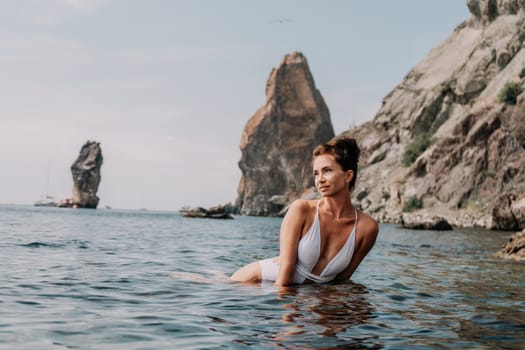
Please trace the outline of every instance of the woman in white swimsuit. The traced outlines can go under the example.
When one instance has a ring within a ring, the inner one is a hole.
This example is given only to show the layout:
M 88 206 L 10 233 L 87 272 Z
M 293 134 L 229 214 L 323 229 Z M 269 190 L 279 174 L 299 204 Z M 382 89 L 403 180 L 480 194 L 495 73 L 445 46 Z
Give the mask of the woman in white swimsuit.
M 360 150 L 353 138 L 335 138 L 329 142 L 318 146 L 313 153 L 313 171 L 316 187 L 323 197 L 319 200 L 308 200 L 300 199 L 293 202 L 282 222 L 280 234 L 280 256 L 273 258 L 254 262 L 241 268 L 230 277 L 234 281 L 252 283 L 264 281 L 272 281 L 281 286 L 308 283 L 321 283 L 348 280 L 375 243 L 378 232 L 378 226 L 375 220 L 366 214 L 355 209 L 352 204 L 349 191 L 353 189 L 356 180 Z

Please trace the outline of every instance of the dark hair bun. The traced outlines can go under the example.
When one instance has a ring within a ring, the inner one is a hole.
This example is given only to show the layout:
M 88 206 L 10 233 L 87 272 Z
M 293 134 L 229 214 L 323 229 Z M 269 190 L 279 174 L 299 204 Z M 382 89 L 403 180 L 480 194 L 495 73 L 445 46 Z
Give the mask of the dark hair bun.
M 360 153 L 360 149 L 355 139 L 348 137 L 336 137 L 327 144 L 332 144 L 335 149 L 341 152 L 342 160 L 347 159 L 357 164 L 359 160 Z

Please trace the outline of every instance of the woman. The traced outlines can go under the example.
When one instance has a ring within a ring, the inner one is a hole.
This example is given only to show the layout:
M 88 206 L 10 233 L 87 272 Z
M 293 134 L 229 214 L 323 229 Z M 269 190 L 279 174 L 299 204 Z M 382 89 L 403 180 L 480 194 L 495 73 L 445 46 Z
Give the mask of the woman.
M 313 171 L 316 187 L 322 196 L 321 200 L 308 200 L 300 199 L 293 202 L 282 222 L 280 236 L 280 255 L 274 258 L 258 261 L 244 266 L 231 276 L 232 281 L 257 283 L 263 281 L 274 281 L 276 285 L 283 286 L 307 283 L 319 283 L 348 280 L 375 243 L 378 232 L 378 226 L 375 220 L 354 208 L 349 193 L 355 186 L 360 150 L 353 138 L 335 138 L 329 142 L 318 146 L 313 153 Z

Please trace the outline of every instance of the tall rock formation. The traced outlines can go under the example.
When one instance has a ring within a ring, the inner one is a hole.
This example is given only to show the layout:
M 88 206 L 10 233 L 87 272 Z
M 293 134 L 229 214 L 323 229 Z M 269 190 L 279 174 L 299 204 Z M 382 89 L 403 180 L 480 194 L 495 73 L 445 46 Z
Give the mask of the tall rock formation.
M 100 143 L 89 141 L 87 141 L 82 147 L 79 155 L 76 161 L 72 164 L 71 169 L 74 183 L 73 188 L 73 206 L 80 208 L 96 208 L 100 199 L 96 196 L 101 177 L 101 168 L 103 160 Z
M 504 229 L 517 229 L 525 227 L 525 149 L 525 100 L 521 93 L 525 86 L 525 0 L 468 0 L 467 5 L 472 14 L 471 18 L 459 25 L 449 37 L 431 51 L 383 100 L 382 106 L 372 121 L 346 133 L 357 138 L 362 149 L 363 163 L 353 198 L 363 209 L 381 221 L 399 223 L 411 208 L 407 207 L 407 203 L 421 203 L 420 213 L 438 214 L 456 226 L 477 226 Z M 499 210 L 502 200 L 506 210 Z
M 290 201 L 302 196 L 313 184 L 311 164 L 313 148 L 319 143 L 325 142 L 334 136 L 329 111 L 320 93 L 316 88 L 305 57 L 298 51 L 285 56 L 277 68 L 272 70 L 266 85 L 266 102 L 247 122 L 241 138 L 240 147 L 242 154 L 239 166 L 242 172 L 236 205 L 242 215 L 277 215 Z

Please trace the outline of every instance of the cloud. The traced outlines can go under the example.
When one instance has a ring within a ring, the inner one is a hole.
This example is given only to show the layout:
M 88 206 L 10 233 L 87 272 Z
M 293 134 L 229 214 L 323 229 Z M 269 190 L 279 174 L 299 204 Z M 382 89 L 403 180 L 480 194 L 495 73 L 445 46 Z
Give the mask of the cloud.
M 100 0 L 54 0 L 56 3 L 61 4 L 68 6 L 73 9 L 81 12 L 85 12 L 87 13 L 95 11 L 102 3 L 104 1 Z
M 0 48 L 2 49 L 0 57 L 4 57 L 8 53 L 21 55 L 24 54 L 32 54 L 35 59 L 39 58 L 34 56 L 35 53 L 58 53 L 81 49 L 85 47 L 77 42 L 56 37 L 49 34 L 37 33 L 23 36 L 4 33 L 5 34 L 0 34 Z
M 71 16 L 78 15 L 85 15 L 94 13 L 103 7 L 106 0 L 35 0 L 31 1 L 6 1 L 0 4 L 0 9 L 3 14 L 11 17 L 10 21 L 43 26 L 53 26 L 63 21 Z

